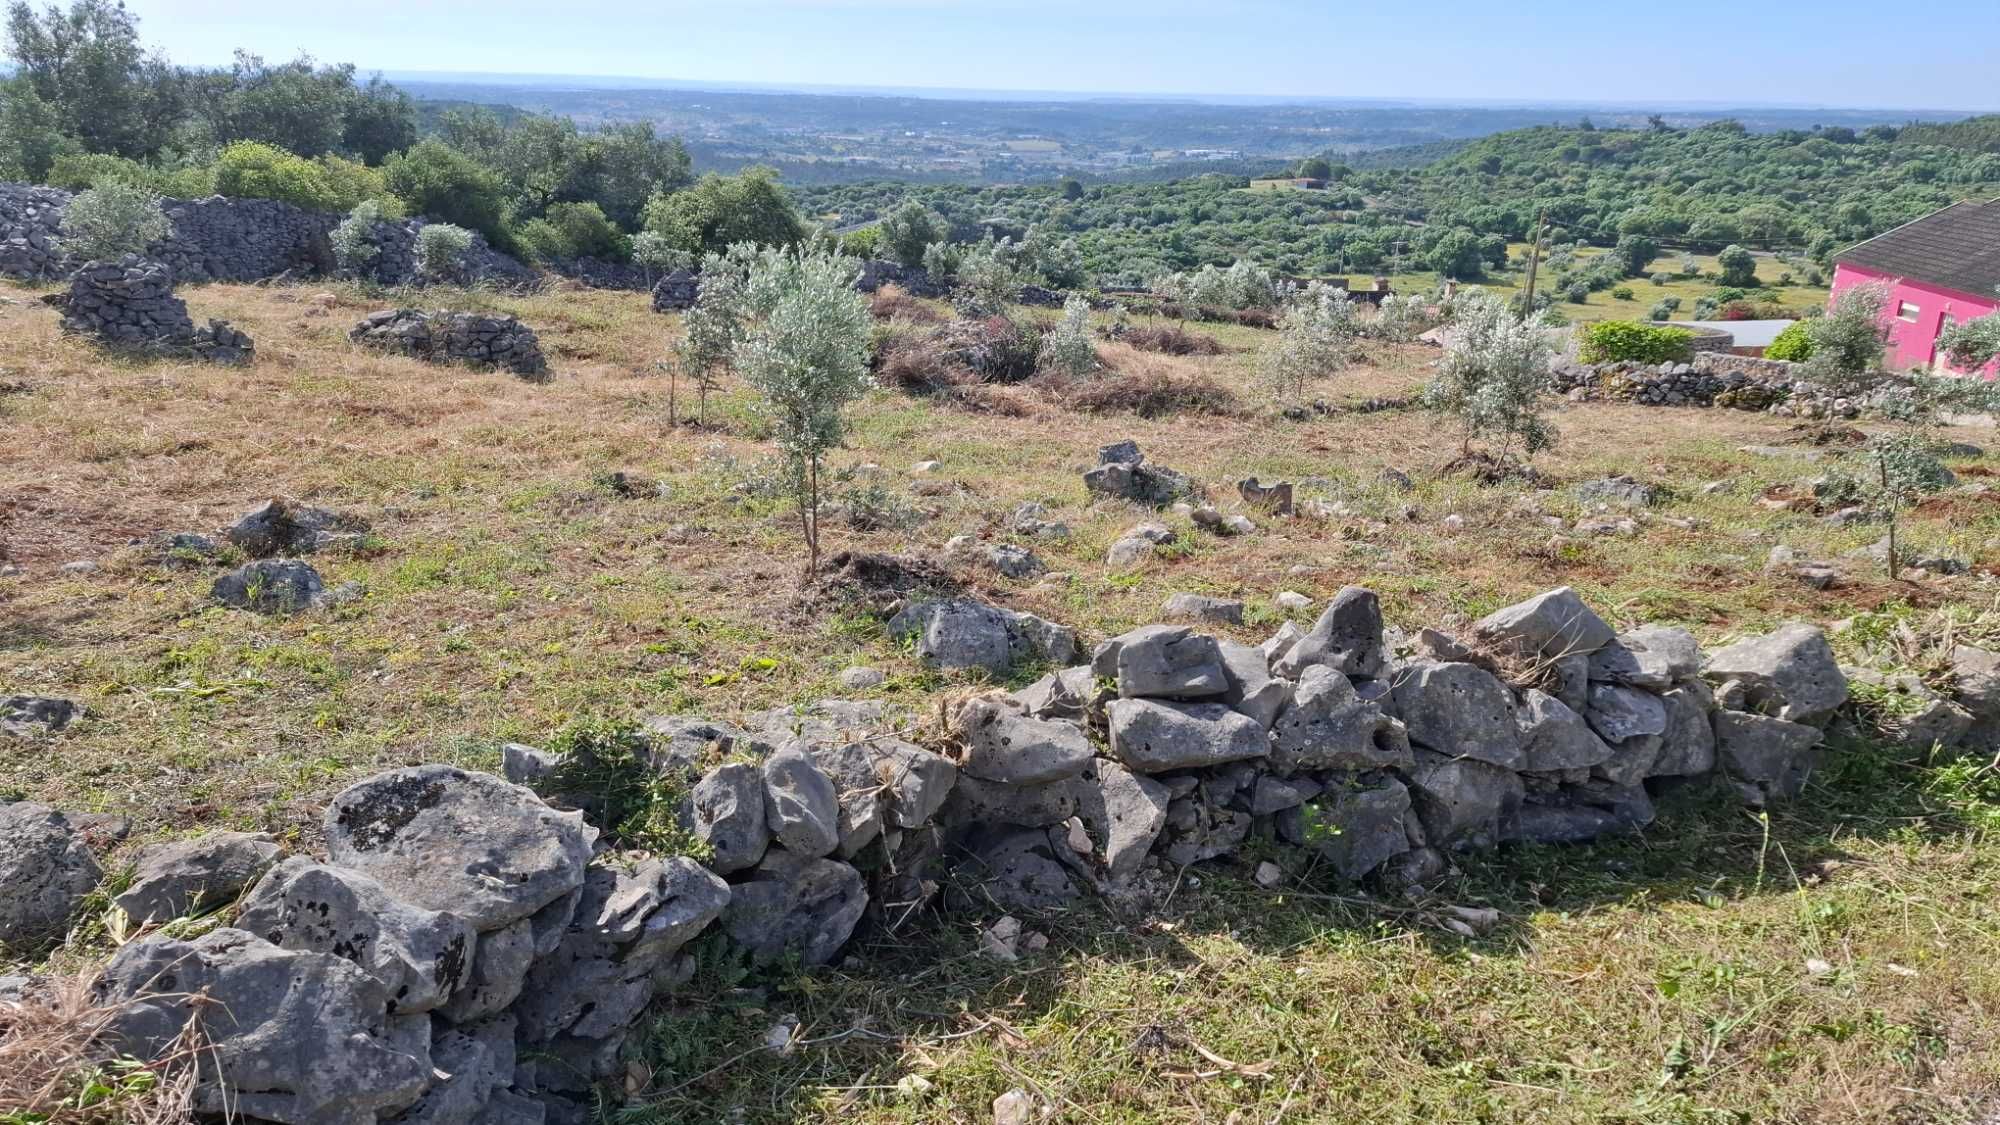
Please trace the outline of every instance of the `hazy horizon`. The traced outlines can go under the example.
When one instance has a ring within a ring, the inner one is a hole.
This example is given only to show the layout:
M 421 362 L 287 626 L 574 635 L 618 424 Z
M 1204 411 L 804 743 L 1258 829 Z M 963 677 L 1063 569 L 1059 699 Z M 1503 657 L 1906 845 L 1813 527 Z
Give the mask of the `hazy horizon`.
M 1299 0 L 1250 0 L 1223 11 L 1184 0 L 1108 0 L 1083 8 L 1050 0 L 736 0 L 727 4 L 574 0 L 558 14 L 524 0 L 352 0 L 336 9 L 224 0 L 127 0 L 146 40 L 187 65 L 221 65 L 237 47 L 280 60 L 302 52 L 365 70 L 451 80 L 512 78 L 786 92 L 1018 98 L 1312 102 L 1332 99 L 1433 105 L 1844 108 L 1972 113 L 2000 109 L 2000 92 L 1991 81 L 2000 11 L 1990 0 L 1942 0 L 1926 12 L 1927 26 L 1952 28 L 1913 50 L 1896 49 L 1877 7 L 1839 0 L 1792 12 L 1696 0 L 1669 18 L 1621 19 L 1583 0 L 1548 0 L 1526 15 L 1491 5 L 1444 0 L 1421 9 L 1333 9 Z

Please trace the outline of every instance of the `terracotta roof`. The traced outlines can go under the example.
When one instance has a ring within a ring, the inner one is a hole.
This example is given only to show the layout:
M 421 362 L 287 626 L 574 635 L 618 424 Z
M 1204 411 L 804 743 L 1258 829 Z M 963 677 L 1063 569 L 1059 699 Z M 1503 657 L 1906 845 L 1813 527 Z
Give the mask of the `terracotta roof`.
M 1992 296 L 2000 286 L 2000 199 L 1988 202 L 1962 201 L 1859 244 L 1837 255 L 1835 261 L 1985 297 Z

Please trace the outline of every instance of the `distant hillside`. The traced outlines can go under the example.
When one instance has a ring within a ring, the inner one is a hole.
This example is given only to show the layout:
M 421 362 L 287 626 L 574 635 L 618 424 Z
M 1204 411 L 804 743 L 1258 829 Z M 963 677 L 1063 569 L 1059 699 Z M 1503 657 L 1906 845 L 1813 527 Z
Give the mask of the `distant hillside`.
M 1916 123 L 1905 127 L 1900 131 L 1898 140 L 1906 144 L 1940 146 L 1982 153 L 2000 153 L 2000 113 L 1970 118 L 1964 121 L 1946 124 Z
M 1604 243 L 1633 232 L 1711 250 L 1735 242 L 1778 247 L 1802 247 L 1816 240 L 1853 242 L 1966 196 L 2000 191 L 2000 156 L 1910 140 L 1916 127 L 1749 133 L 1731 121 L 1690 129 L 1615 130 L 1543 127 L 1506 132 L 1478 140 L 1429 166 L 1403 174 L 1398 195 L 1432 224 L 1446 222 L 1523 237 L 1543 210 L 1570 235 Z

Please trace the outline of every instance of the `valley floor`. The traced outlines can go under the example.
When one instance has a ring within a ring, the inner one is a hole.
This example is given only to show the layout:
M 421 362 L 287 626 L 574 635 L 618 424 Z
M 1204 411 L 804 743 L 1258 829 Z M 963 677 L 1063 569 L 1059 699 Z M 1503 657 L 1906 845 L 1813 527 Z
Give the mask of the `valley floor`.
M 108 359 L 60 334 L 29 288 L 0 291 L 0 693 L 75 697 L 91 714 L 55 741 L 0 746 L 0 795 L 132 817 L 131 844 L 210 827 L 262 829 L 310 851 L 323 802 L 346 783 L 380 769 L 436 760 L 493 770 L 502 741 L 541 742 L 572 722 L 694 711 L 716 717 L 842 694 L 836 676 L 854 664 L 889 672 L 874 695 L 929 711 L 969 682 L 920 669 L 868 613 L 800 601 L 796 516 L 775 496 L 750 394 L 726 386 L 699 427 L 657 367 L 677 329 L 635 293 L 421 294 L 421 304 L 514 311 L 539 332 L 556 378 L 547 384 L 363 352 L 345 330 L 385 300 L 347 288 L 210 286 L 183 291 L 195 317 L 224 316 L 258 341 L 246 370 Z M 941 915 L 861 940 L 837 968 L 747 976 L 720 961 L 636 1045 L 620 1121 L 991 1121 L 994 1097 L 1020 1087 L 1060 1121 L 1983 1121 L 2000 1108 L 2000 784 L 1988 769 L 1849 739 L 1799 802 L 1762 817 L 1711 791 L 1675 794 L 1642 838 L 1464 856 L 1440 900 L 1499 909 L 1499 929 L 1472 939 L 1311 870 L 1265 891 L 1241 867 L 1189 868 L 1144 904 L 1095 903 L 1030 924 L 1052 938 L 1048 950 L 1005 964 L 978 954 L 978 918 Z M 1009 512 L 1037 500 L 1074 535 L 1032 545 L 1052 574 L 1019 582 L 960 568 L 981 596 L 1079 628 L 1088 643 L 1158 618 L 1162 600 L 1181 590 L 1240 597 L 1252 608 L 1241 639 L 1260 641 L 1285 617 L 1272 598 L 1288 588 L 1323 601 L 1350 582 L 1377 590 L 1392 625 L 1465 620 L 1555 585 L 1573 585 L 1613 624 L 1683 623 L 1708 644 L 1788 619 L 1860 621 L 1837 646 L 1946 610 L 1990 632 L 2000 554 L 2000 491 L 1958 491 L 1925 502 L 1903 530 L 1920 551 L 1969 559 L 1973 574 L 1891 583 L 1876 562 L 1848 562 L 1846 584 L 1821 591 L 1763 567 L 1773 545 L 1835 559 L 1882 534 L 1756 504 L 1764 490 L 1823 470 L 1786 420 L 1759 414 L 1587 404 L 1556 411 L 1563 444 L 1539 461 L 1543 490 L 1440 475 L 1459 445 L 1451 426 L 1406 405 L 1434 352 L 1391 346 L 1316 390 L 1334 408 L 1389 398 L 1390 408 L 1278 420 L 1255 385 L 1255 331 L 1197 326 L 1237 350 L 1215 358 L 1151 360 L 1233 388 L 1243 407 L 1234 415 L 1076 415 L 1024 390 L 980 414 L 880 389 L 854 410 L 854 432 L 835 494 L 869 531 L 830 521 L 828 548 L 931 554 L 962 532 L 1004 543 Z M 359 553 L 317 560 L 330 585 L 359 581 L 367 596 L 331 610 L 275 620 L 211 606 L 212 568 L 162 566 L 128 544 L 160 531 L 212 531 L 279 494 L 367 517 L 375 530 Z M 1146 513 L 1088 500 L 1079 478 L 1100 445 L 1126 437 L 1233 508 L 1239 478 L 1288 479 L 1350 514 L 1259 522 L 1257 533 L 1221 540 L 1173 517 L 1186 549 L 1128 572 L 1106 566 L 1105 548 Z M 1590 512 L 1568 485 L 1619 472 L 1666 490 L 1627 536 L 1557 533 Z M 801 1045 L 784 1055 L 760 1049 L 767 1028 L 796 1014 Z M 1964 483 L 1993 475 L 1989 460 L 1953 461 Z M 1415 478 L 1407 495 L 1380 482 L 1388 466 Z

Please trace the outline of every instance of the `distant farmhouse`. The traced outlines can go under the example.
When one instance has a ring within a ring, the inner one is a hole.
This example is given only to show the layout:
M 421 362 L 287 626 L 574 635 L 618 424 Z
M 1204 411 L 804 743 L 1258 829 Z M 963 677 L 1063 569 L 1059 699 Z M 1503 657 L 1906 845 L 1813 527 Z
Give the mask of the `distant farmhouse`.
M 1833 296 L 1862 283 L 1881 282 L 1889 284 L 1889 364 L 1893 369 L 1952 369 L 1935 342 L 1946 327 L 1995 312 L 2000 306 L 2000 200 L 1959 202 L 1866 241 L 1836 256 Z

